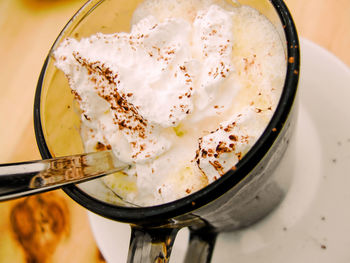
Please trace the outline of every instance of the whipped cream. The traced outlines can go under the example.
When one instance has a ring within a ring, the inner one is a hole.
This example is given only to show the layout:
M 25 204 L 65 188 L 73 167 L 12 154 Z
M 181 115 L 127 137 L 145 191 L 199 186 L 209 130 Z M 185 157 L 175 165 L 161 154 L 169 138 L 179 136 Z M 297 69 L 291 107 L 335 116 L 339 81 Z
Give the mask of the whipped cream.
M 253 145 L 265 129 L 278 102 L 285 76 L 286 62 L 282 44 L 276 31 L 270 22 L 255 10 L 247 6 L 229 5 L 222 1 L 207 0 L 179 1 L 166 1 L 148 0 L 139 5 L 134 14 L 130 33 L 98 34 L 79 40 L 69 38 L 63 41 L 55 51 L 56 66 L 64 72 L 81 110 L 82 122 L 81 133 L 86 152 L 111 148 L 118 159 L 133 165 L 129 170 L 99 180 L 128 201 L 141 205 L 153 205 L 178 199 L 202 188 L 218 179 L 234 166 Z M 112 195 L 106 199 L 114 199 Z

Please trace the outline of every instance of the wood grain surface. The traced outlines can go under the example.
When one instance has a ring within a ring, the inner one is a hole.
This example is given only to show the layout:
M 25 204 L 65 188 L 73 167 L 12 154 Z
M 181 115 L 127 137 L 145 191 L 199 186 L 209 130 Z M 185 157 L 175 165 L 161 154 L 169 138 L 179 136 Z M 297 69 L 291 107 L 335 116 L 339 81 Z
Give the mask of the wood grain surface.
M 62 28 L 69 19 L 85 1 L 81 0 L 0 0 L 0 132 L 0 163 L 41 159 L 36 145 L 32 118 L 34 94 L 37 80 L 44 60 L 50 47 Z M 92 236 L 85 210 L 64 195 L 62 191 L 58 190 L 53 192 L 22 199 L 0 203 L 0 263 L 27 262 L 104 262 Z M 285 0 L 294 17 L 300 36 L 310 39 L 333 53 L 350 66 L 350 0 Z

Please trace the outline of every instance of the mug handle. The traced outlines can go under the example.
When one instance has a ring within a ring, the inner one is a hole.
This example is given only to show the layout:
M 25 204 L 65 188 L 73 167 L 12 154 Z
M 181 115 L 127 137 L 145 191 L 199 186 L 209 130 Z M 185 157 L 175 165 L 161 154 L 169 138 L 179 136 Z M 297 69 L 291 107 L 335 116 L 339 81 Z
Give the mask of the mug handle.
M 172 248 L 175 238 L 179 229 L 175 228 L 146 228 L 138 226 L 131 226 L 131 236 L 128 255 L 127 263 L 165 263 L 169 261 Z
M 131 226 L 131 235 L 127 263 L 165 263 L 169 261 L 173 244 L 179 229 L 177 228 L 146 228 L 138 226 Z M 190 231 L 189 242 L 184 262 L 187 263 L 210 263 L 215 245 L 217 233 L 211 229 L 202 228 L 196 230 L 189 228 Z
M 210 263 L 215 245 L 216 240 L 218 233 L 211 229 L 205 228 L 195 229 L 189 228 L 190 231 L 189 242 L 185 258 L 184 263 Z

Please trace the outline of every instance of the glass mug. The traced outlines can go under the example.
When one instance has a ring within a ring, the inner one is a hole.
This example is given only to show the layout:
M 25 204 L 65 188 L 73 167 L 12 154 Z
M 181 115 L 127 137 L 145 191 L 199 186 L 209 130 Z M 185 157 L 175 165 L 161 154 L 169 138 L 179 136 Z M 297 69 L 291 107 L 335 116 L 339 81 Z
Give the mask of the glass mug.
M 256 143 L 237 164 L 235 170 L 230 170 L 219 179 L 199 191 L 172 202 L 150 207 L 129 207 L 117 202 L 111 203 L 103 199 L 95 192 L 89 191 L 89 187 L 74 185 L 62 188 L 70 197 L 89 210 L 104 217 L 121 222 L 129 223 L 132 229 L 131 234 L 128 262 L 168 262 L 177 231 L 183 227 L 189 227 L 190 231 L 189 245 L 184 262 L 210 262 L 217 234 L 223 231 L 230 231 L 249 226 L 271 212 L 283 199 L 288 190 L 288 173 L 272 174 L 280 161 L 292 135 L 295 122 L 295 99 L 299 75 L 299 47 L 298 36 L 291 15 L 282 0 L 241 0 L 240 3 L 252 6 L 266 16 L 274 25 L 279 33 L 285 48 L 287 68 L 284 86 L 280 100 L 275 112 L 265 131 Z M 34 105 L 34 122 L 37 141 L 43 159 L 83 152 L 79 129 L 80 122 L 75 103 L 66 79 L 63 73 L 55 68 L 51 53 L 65 37 L 87 37 L 97 32 L 112 33 L 129 30 L 132 13 L 141 0 L 89 0 L 71 19 L 57 38 L 45 62 L 39 78 Z

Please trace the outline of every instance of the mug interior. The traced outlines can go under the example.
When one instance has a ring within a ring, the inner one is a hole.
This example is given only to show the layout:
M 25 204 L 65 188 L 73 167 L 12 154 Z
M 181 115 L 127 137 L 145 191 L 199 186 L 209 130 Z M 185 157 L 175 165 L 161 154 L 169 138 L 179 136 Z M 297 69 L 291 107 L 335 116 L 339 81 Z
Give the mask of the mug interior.
M 165 220 L 188 212 L 198 208 L 215 199 L 243 180 L 265 155 L 274 143 L 288 116 L 293 105 L 297 88 L 299 68 L 299 44 L 296 30 L 290 14 L 282 0 L 240 0 L 241 4 L 252 6 L 263 14 L 273 23 L 280 35 L 282 41 L 285 45 L 285 50 L 287 69 L 285 81 L 280 101 L 270 122 L 261 137 L 236 166 L 236 171 L 231 170 L 219 179 L 201 190 L 181 199 L 168 203 L 151 207 L 123 207 L 119 202 L 109 203 L 103 200 L 100 196 L 85 192 L 78 186 L 74 185 L 64 188 L 65 192 L 76 201 L 93 212 L 112 219 L 130 223 L 150 220 L 160 217 Z M 98 32 L 107 33 L 112 33 L 130 30 L 130 23 L 133 12 L 137 6 L 142 0 L 115 0 L 111 1 L 91 0 L 86 3 L 74 16 L 62 31 L 51 49 L 43 67 L 38 83 L 34 105 L 34 122 L 37 141 L 39 149 L 43 158 L 48 158 L 74 154 L 84 152 L 79 131 L 80 122 L 79 109 L 71 93 L 65 75 L 55 67 L 51 53 L 64 38 L 73 37 L 78 39 L 89 36 Z

